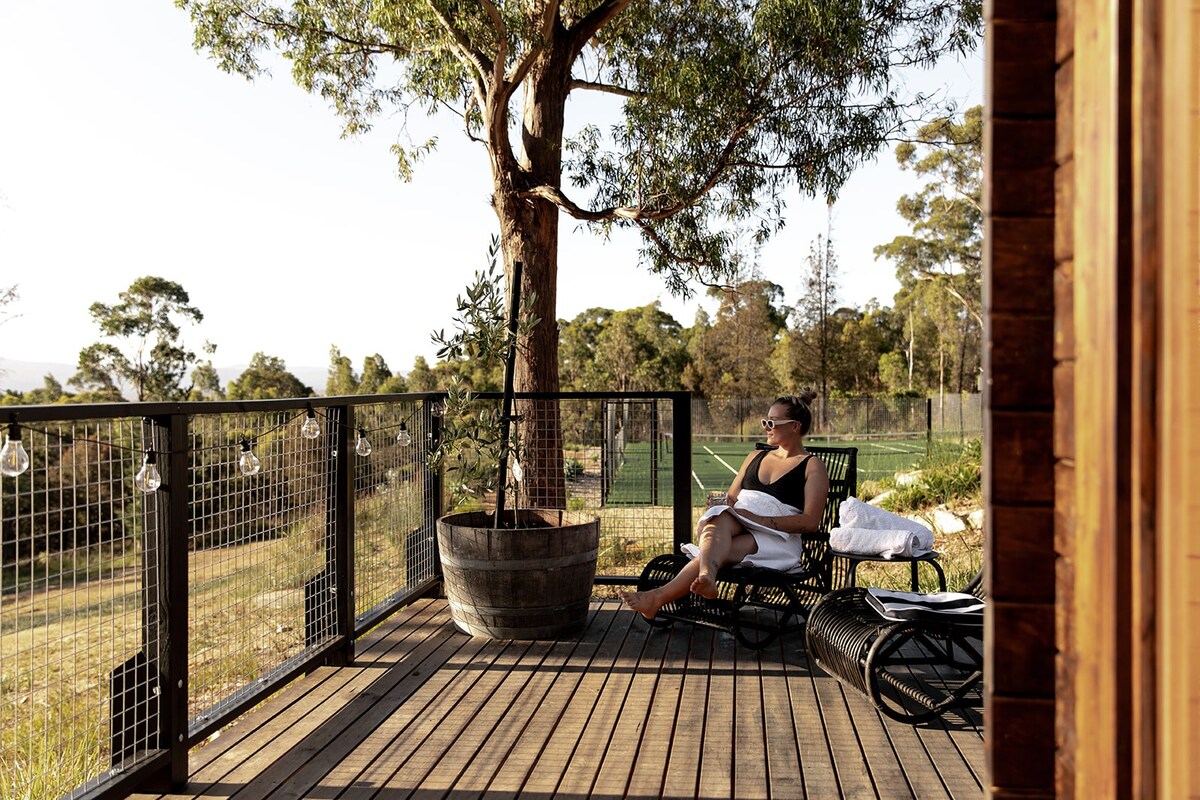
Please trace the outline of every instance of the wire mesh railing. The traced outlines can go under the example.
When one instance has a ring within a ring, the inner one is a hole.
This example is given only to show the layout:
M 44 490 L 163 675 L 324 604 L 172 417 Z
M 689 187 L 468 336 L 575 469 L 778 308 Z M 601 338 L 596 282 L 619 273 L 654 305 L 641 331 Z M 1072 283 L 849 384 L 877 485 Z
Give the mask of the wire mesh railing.
M 320 663 L 343 663 L 351 656 L 354 637 L 436 579 L 433 527 L 440 505 L 437 476 L 429 472 L 424 455 L 439 426 L 432 412 L 439 394 L 216 403 L 9 407 L 8 440 L 19 437 L 29 468 L 0 480 L 0 797 L 121 797 L 155 774 L 185 780 L 188 749 L 295 676 Z M 301 431 L 311 415 L 318 431 L 311 438 Z
M 143 521 L 153 516 L 159 498 L 134 491 L 131 479 L 142 458 L 127 447 L 141 440 L 139 418 L 62 421 L 23 433 L 31 468 L 22 477 L 0 479 L 0 521 L 3 562 L 0 598 L 0 797 L 53 797 L 75 788 L 56 779 L 62 775 L 100 777 L 130 769 L 151 746 L 151 732 L 158 729 L 158 708 L 146 690 L 147 670 L 135 667 L 139 651 L 160 649 L 157 633 L 144 625 L 144 593 L 156 591 L 160 575 L 147 568 L 156 561 L 152 543 L 147 545 Z M 119 727 L 119 721 L 129 714 L 145 720 L 145 725 Z M 118 735 L 110 736 L 110 720 L 118 720 Z M 133 697 L 147 698 L 139 709 Z

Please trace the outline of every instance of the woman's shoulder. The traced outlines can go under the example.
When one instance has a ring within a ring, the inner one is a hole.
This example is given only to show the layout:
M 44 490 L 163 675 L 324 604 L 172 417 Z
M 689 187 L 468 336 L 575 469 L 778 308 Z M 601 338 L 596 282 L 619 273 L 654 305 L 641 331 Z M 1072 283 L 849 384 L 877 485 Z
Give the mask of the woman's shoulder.
M 766 455 L 769 450 L 762 448 L 756 448 L 750 451 L 745 457 L 743 461 L 743 465 L 749 464 L 749 463 Z
M 810 477 L 823 476 L 828 478 L 828 472 L 826 466 L 822 460 L 818 455 L 810 453 L 806 459 L 805 468 L 805 473 L 806 477 Z

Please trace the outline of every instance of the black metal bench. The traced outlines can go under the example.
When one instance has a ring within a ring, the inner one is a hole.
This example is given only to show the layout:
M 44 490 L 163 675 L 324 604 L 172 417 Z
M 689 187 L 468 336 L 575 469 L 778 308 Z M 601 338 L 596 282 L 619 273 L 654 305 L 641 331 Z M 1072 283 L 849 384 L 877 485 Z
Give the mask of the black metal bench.
M 806 613 L 819 598 L 844 582 L 844 565 L 837 571 L 829 546 L 829 531 L 837 526 L 840 502 L 857 492 L 857 448 L 809 446 L 805 449 L 822 459 L 830 476 L 829 493 L 819 531 L 804 535 L 803 562 L 795 569 L 787 572 L 738 564 L 722 568 L 717 577 L 718 597 L 710 600 L 691 594 L 663 606 L 649 624 L 660 627 L 683 621 L 731 632 L 742 644 L 755 649 L 767 646 L 784 632 L 801 629 Z M 683 554 L 667 554 L 652 559 L 643 570 L 638 582 L 638 591 L 645 591 L 667 583 L 689 562 Z
M 825 671 L 868 698 L 878 710 L 898 721 L 915 724 L 932 720 L 958 704 L 981 682 L 983 675 L 983 613 L 925 617 L 898 622 L 884 618 L 866 601 L 867 589 L 860 587 L 840 588 L 820 600 L 811 611 L 805 633 L 807 653 Z M 984 600 L 982 569 L 961 591 Z

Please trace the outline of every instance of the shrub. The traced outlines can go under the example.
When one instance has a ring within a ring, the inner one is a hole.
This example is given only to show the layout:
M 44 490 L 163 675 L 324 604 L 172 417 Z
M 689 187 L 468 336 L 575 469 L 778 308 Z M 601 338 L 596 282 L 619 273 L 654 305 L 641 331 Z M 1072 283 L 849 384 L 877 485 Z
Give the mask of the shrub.
M 881 503 L 884 508 L 899 513 L 911 512 L 934 506 L 964 501 L 978 501 L 981 493 L 981 443 L 977 440 L 971 440 L 962 446 L 941 444 L 934 447 L 922 464 L 919 478 L 911 484 L 896 487 Z

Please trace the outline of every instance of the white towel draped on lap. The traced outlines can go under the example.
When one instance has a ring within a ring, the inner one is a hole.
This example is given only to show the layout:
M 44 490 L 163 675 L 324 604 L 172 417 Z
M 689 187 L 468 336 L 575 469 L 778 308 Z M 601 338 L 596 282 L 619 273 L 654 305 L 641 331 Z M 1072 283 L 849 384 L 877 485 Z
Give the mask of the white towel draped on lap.
M 800 510 L 764 492 L 753 490 L 742 490 L 733 506 L 725 505 L 713 506 L 706 510 L 697 523 L 697 532 L 704 521 L 734 509 L 741 509 L 766 517 L 783 516 L 799 514 Z M 769 534 L 787 540 L 790 535 L 766 525 L 740 517 L 742 525 L 752 532 Z M 697 544 L 686 543 L 681 546 L 681 551 L 690 558 L 694 559 L 700 554 Z M 763 564 L 785 570 L 795 565 L 799 559 L 798 555 L 786 565 Z M 752 556 L 745 559 L 752 563 L 757 560 Z
M 830 547 L 835 551 L 891 558 L 902 557 L 907 558 L 920 557 L 933 551 L 933 534 L 929 529 L 917 522 L 850 497 L 840 503 L 839 510 L 840 526 L 830 531 Z
M 701 517 L 697 525 L 697 531 L 704 521 L 727 511 L 731 508 L 745 510 L 760 516 L 769 517 L 796 515 L 801 513 L 799 509 L 784 502 L 767 493 L 755 490 L 742 490 L 733 506 L 722 505 L 710 507 Z M 790 534 L 742 517 L 741 522 L 748 529 L 787 538 Z

